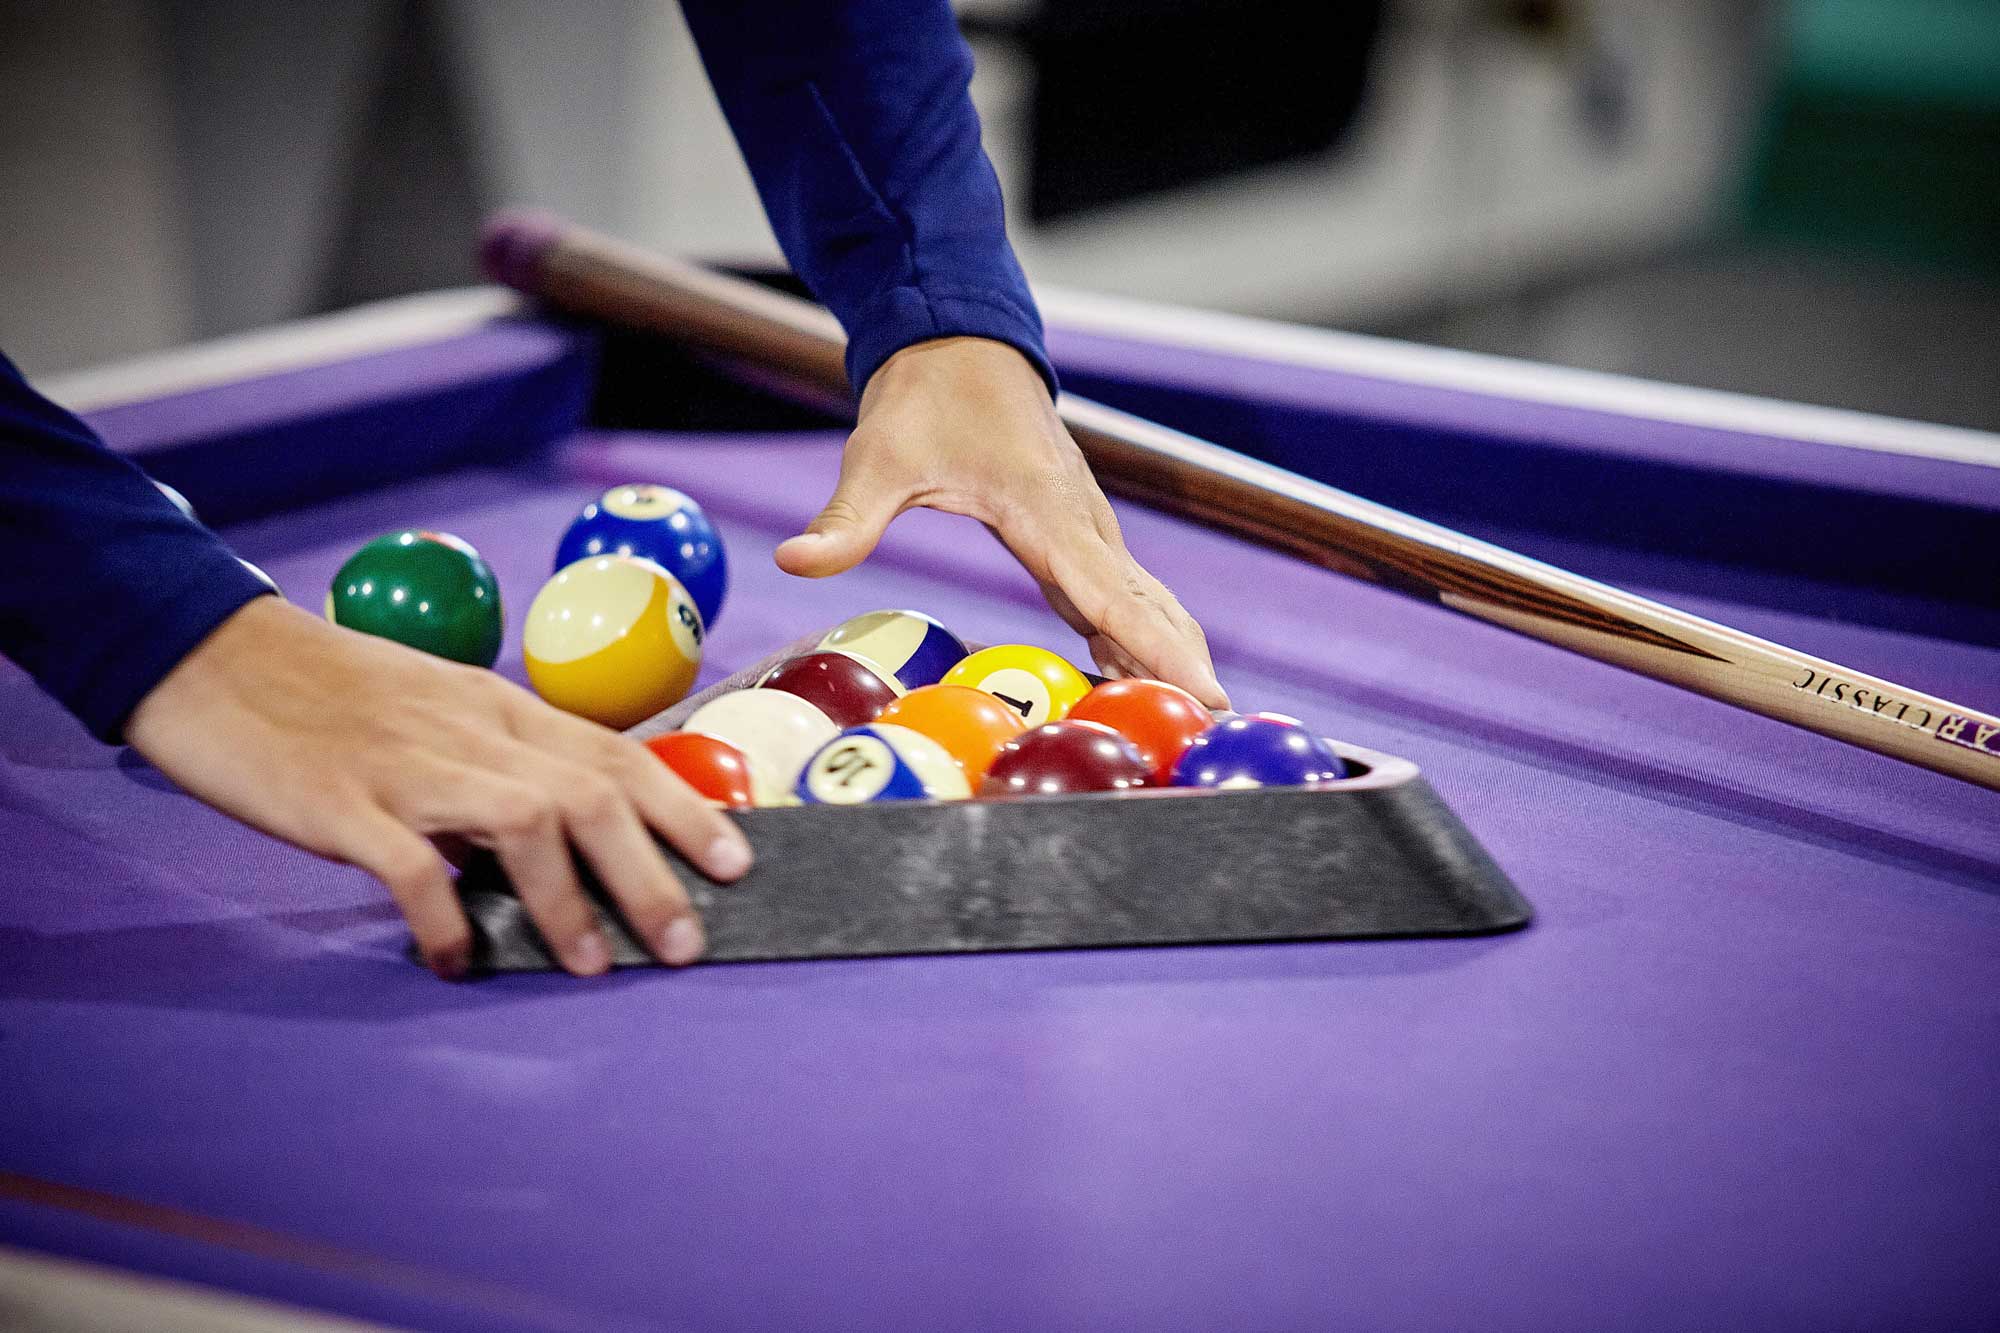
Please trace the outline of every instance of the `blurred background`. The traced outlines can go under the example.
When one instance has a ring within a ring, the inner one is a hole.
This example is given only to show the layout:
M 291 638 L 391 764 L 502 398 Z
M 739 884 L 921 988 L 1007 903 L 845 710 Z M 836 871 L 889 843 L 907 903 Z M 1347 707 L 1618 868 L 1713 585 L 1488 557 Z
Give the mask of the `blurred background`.
M 2000 430 L 2000 3 L 1989 0 L 1051 0 L 964 0 L 958 11 L 979 60 L 975 92 L 1023 261 L 1036 281 L 1949 423 Z M 661 250 L 757 264 L 777 252 L 671 0 L 319 0 L 0 0 L 0 348 L 43 375 L 389 296 L 476 281 L 471 242 L 481 216 L 503 203 L 534 203 Z

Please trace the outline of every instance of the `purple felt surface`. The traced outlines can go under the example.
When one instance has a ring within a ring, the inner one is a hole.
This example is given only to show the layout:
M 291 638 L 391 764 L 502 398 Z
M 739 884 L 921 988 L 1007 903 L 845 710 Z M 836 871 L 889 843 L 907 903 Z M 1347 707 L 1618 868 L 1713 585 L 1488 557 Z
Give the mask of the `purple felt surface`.
M 0 1206 L 0 1237 L 418 1326 L 469 1328 L 1963 1328 L 2000 1322 L 2000 797 L 1755 718 L 1129 507 L 1130 543 L 1204 621 L 1237 703 L 1295 713 L 1333 735 L 1414 758 L 1539 908 L 1533 927 L 1503 938 L 756 965 L 445 986 L 403 960 L 395 910 L 369 882 L 228 824 L 128 757 L 96 746 L 17 675 L 0 673 L 0 1168 L 269 1228 L 357 1256 L 337 1274 L 16 1205 Z M 237 527 L 231 539 L 308 607 L 355 543 L 412 523 L 459 532 L 488 554 L 517 622 L 573 509 L 610 482 L 649 477 L 699 495 L 731 544 L 736 584 L 705 677 L 862 609 L 913 604 L 974 638 L 1078 648 L 1020 572 L 967 520 L 909 514 L 865 568 L 820 584 L 778 574 L 768 552 L 809 518 L 835 478 L 837 436 L 705 437 L 588 434 L 543 462 L 455 472 Z M 1730 570 L 1693 609 L 1975 706 L 2000 709 L 2000 651 L 1732 602 Z M 1641 592 L 1646 555 L 1608 552 Z M 518 627 L 502 659 L 518 680 Z
M 531 319 L 499 319 L 482 327 L 476 336 L 451 337 L 407 349 L 369 354 L 330 366 L 316 365 L 245 381 L 224 382 L 158 398 L 106 407 L 88 414 L 89 423 L 117 450 L 144 458 L 196 438 L 241 433 L 353 411 L 360 404 L 414 398 L 467 382 L 520 376 L 562 360 L 584 337 L 573 331 Z M 311 466 L 310 460 L 282 460 L 287 467 Z

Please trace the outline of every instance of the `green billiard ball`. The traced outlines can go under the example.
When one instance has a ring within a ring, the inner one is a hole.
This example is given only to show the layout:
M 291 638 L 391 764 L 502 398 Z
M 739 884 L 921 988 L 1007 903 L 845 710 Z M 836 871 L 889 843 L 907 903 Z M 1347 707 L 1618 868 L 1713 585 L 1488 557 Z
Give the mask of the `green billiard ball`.
M 340 626 L 390 639 L 454 661 L 490 668 L 501 646 L 503 620 L 498 585 L 491 569 L 469 543 L 445 533 L 409 529 L 378 538 L 360 549 L 338 570 L 327 595 L 326 617 Z

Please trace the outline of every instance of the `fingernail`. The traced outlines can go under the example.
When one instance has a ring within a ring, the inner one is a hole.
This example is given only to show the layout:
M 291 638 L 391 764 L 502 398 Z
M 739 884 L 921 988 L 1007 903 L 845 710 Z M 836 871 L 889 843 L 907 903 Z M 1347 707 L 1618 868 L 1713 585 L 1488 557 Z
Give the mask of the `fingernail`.
M 695 962 L 705 950 L 705 941 L 702 929 L 692 916 L 681 916 L 671 922 L 662 935 L 661 958 L 670 965 L 683 966 Z
M 568 957 L 572 971 L 582 975 L 596 975 L 608 970 L 611 964 L 610 947 L 601 932 L 593 929 L 578 937 L 570 947 Z
M 709 846 L 703 860 L 706 871 L 713 879 L 734 880 L 748 871 L 752 861 L 751 849 L 741 837 L 725 835 L 717 838 Z

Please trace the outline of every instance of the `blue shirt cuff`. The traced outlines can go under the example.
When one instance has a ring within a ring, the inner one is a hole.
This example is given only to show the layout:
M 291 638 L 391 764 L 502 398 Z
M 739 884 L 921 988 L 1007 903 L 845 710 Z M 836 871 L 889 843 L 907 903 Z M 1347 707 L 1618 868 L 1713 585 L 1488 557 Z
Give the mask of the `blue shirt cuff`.
M 148 612 L 127 623 L 127 632 L 102 644 L 102 651 L 69 680 L 43 682 L 101 741 L 122 743 L 125 723 L 150 690 L 236 611 L 260 595 L 272 595 L 270 589 L 218 543 L 188 550 L 188 563 L 179 570 L 172 585 L 156 590 L 161 594 Z
M 857 395 L 886 360 L 905 347 L 928 340 L 953 336 L 983 337 L 1007 344 L 1022 354 L 1040 375 L 1053 398 L 1059 385 L 1045 350 L 1039 316 L 999 294 L 968 290 L 926 289 L 908 285 L 889 288 L 855 318 L 846 355 L 847 373 Z

